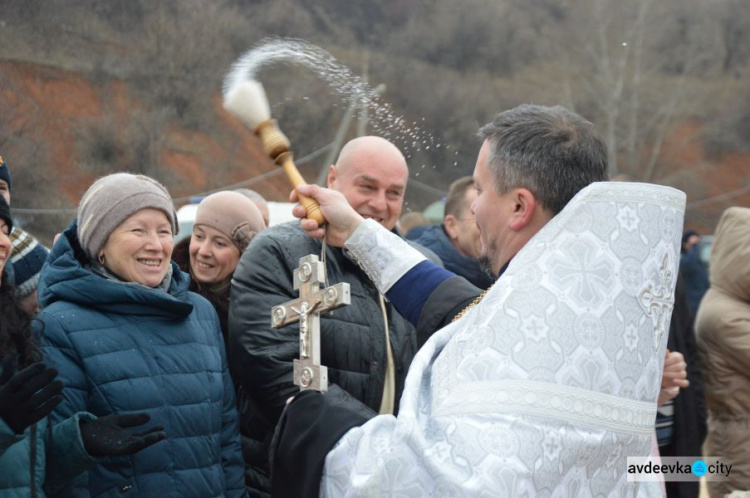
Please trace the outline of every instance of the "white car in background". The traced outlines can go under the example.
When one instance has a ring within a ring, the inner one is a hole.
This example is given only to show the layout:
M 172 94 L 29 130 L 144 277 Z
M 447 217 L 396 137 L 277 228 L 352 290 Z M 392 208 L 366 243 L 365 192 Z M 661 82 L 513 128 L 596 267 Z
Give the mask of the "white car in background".
M 177 242 L 184 237 L 192 234 L 193 227 L 198 206 L 199 198 L 195 202 L 184 205 L 177 210 L 177 215 L 179 226 L 178 232 L 173 239 Z M 268 202 L 269 216 L 269 226 L 297 219 L 292 214 L 292 209 L 295 204 L 286 202 Z

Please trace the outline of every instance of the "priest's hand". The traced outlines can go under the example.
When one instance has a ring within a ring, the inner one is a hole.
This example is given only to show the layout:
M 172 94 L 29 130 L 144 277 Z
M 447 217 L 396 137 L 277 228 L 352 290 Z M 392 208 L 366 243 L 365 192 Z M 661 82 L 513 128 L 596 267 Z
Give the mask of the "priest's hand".
M 5 356 L 2 361 L 2 374 L 0 378 L 0 418 L 17 434 L 22 434 L 26 428 L 47 416 L 62 400 L 61 392 L 63 388 L 62 382 L 55 379 L 58 373 L 56 369 L 47 367 L 41 362 L 33 364 L 16 373 L 12 356 Z
M 310 237 L 321 238 L 325 235 L 327 244 L 337 247 L 342 247 L 346 241 L 364 220 L 349 204 L 344 196 L 339 192 L 314 185 L 300 185 L 289 195 L 292 202 L 298 201 L 298 194 L 313 198 L 320 204 L 321 211 L 326 220 L 326 224 L 323 228 L 314 220 L 305 218 L 306 214 L 305 208 L 299 204 L 293 208 L 293 215 L 301 219 L 300 225 Z
M 166 434 L 162 426 L 155 426 L 139 433 L 134 433 L 130 428 L 141 426 L 150 420 L 150 416 L 144 413 L 127 415 L 110 415 L 94 420 L 81 420 L 80 429 L 85 449 L 88 454 L 95 457 L 120 456 L 133 454 L 166 438 Z

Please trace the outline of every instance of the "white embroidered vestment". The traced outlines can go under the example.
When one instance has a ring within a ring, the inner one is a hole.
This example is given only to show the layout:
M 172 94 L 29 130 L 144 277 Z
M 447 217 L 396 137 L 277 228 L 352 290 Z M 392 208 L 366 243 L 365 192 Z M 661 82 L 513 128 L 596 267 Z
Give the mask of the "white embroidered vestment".
M 651 491 L 626 480 L 627 456 L 649 456 L 675 286 L 685 200 L 684 193 L 667 187 L 630 183 L 595 183 L 584 189 L 522 248 L 482 301 L 461 319 L 437 332 L 418 353 L 408 372 L 398 418 L 382 415 L 347 433 L 327 456 L 321 487 L 322 496 L 389 496 L 586 497 L 645 496 Z M 384 292 L 391 283 L 394 268 L 404 274 L 397 261 L 410 249 L 369 223 L 346 246 Z

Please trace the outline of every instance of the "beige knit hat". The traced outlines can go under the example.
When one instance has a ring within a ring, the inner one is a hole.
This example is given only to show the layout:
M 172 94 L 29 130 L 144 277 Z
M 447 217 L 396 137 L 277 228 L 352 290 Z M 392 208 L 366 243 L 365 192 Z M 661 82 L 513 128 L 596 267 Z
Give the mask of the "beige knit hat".
M 164 211 L 172 226 L 173 233 L 177 233 L 177 219 L 171 197 L 165 187 L 150 177 L 125 173 L 117 173 L 100 178 L 86 191 L 78 207 L 77 222 L 77 233 L 81 245 L 91 259 L 96 260 L 101 249 L 112 232 L 124 221 L 139 210 L 150 208 Z
M 194 226 L 203 225 L 211 227 L 223 233 L 243 252 L 255 234 L 266 228 L 258 207 L 252 201 L 242 194 L 231 191 L 222 191 L 210 195 L 203 199 L 198 207 L 195 219 Z

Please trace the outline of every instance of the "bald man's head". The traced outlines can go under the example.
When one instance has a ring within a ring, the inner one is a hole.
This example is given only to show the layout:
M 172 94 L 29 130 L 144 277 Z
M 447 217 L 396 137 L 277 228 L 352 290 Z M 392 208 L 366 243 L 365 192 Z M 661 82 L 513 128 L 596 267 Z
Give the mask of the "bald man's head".
M 405 158 L 399 149 L 393 144 L 384 138 L 375 136 L 366 136 L 353 139 L 345 144 L 341 150 L 337 160 L 336 165 L 339 171 L 353 165 L 360 163 L 368 158 L 372 158 L 381 162 L 386 162 L 397 168 L 401 167 L 404 175 L 408 178 L 408 169 Z
M 335 165 L 330 166 L 328 177 L 328 187 L 343 193 L 352 207 L 363 217 L 374 219 L 390 230 L 394 227 L 401 213 L 409 173 L 405 158 L 396 146 L 381 137 L 367 136 L 353 139 L 344 146 Z

